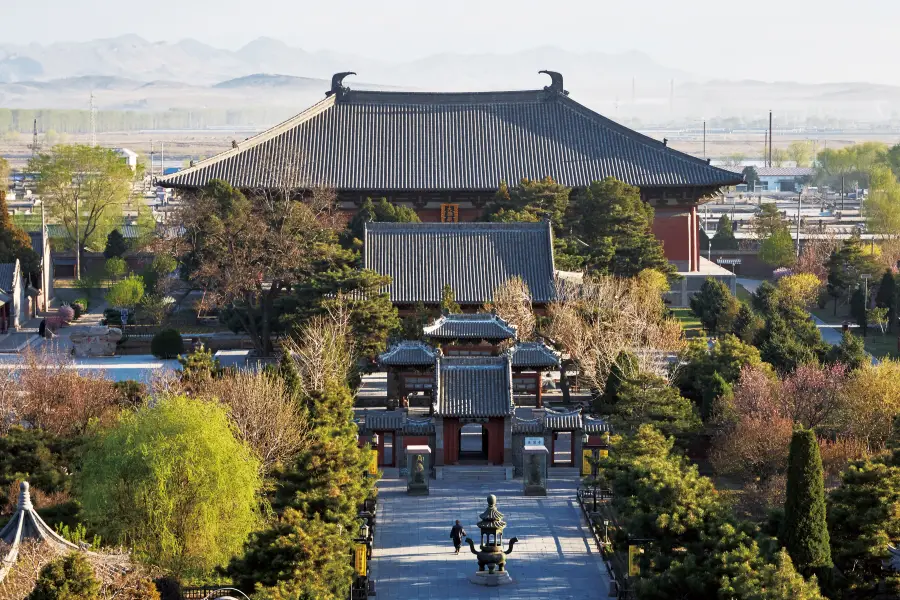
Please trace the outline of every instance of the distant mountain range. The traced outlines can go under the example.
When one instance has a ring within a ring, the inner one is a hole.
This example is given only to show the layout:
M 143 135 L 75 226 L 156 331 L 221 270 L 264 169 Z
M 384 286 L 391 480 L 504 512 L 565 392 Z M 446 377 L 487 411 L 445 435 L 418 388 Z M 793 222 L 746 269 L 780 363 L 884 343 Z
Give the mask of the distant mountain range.
M 362 89 L 399 89 L 421 91 L 537 89 L 550 82 L 536 71 L 548 68 L 562 73 L 573 98 L 613 118 L 654 123 L 688 122 L 719 117 L 736 117 L 748 120 L 760 119 L 772 108 L 785 123 L 814 117 L 873 121 L 900 120 L 894 107 L 900 106 L 900 87 L 853 82 L 817 85 L 750 81 L 704 81 L 688 72 L 662 65 L 639 51 L 615 54 L 571 52 L 553 47 L 543 47 L 507 54 L 444 53 L 406 62 L 393 63 L 333 52 L 309 52 L 270 38 L 259 38 L 235 51 L 217 48 L 189 39 L 173 43 L 147 41 L 135 34 L 86 42 L 18 45 L 0 44 L 0 107 L 87 109 L 91 92 L 99 109 L 157 110 L 271 107 L 295 112 L 322 98 L 334 72 L 352 70 L 360 75 L 346 79 L 346 85 Z M 735 77 L 740 77 L 740 65 L 735 65 Z
M 191 39 L 175 42 L 150 42 L 134 34 L 89 42 L 19 45 L 0 44 L 0 82 L 43 81 L 83 76 L 107 76 L 149 81 L 162 80 L 207 84 L 260 73 L 275 73 L 300 77 L 325 78 L 338 71 L 355 70 L 365 79 L 394 85 L 433 89 L 448 87 L 463 88 L 503 87 L 540 81 L 536 70 L 547 68 L 562 71 L 574 79 L 593 82 L 602 79 L 667 81 L 673 78 L 682 80 L 690 78 L 687 73 L 660 65 L 646 55 L 636 51 L 619 54 L 589 53 L 574 53 L 554 48 L 538 48 L 511 54 L 441 54 L 400 64 L 388 63 L 364 57 L 327 52 L 309 52 L 270 38 L 258 38 L 236 51 L 216 48 Z

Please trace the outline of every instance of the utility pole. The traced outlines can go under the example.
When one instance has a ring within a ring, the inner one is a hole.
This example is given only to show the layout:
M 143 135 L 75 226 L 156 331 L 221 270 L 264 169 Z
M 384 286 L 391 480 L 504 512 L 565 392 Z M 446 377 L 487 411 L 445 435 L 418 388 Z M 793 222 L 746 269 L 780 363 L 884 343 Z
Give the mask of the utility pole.
M 800 253 L 800 226 L 801 220 L 802 198 L 802 188 L 798 195 L 798 204 L 796 224 L 796 255 L 799 259 Z
M 161 177 L 165 174 L 164 159 L 164 142 L 160 141 L 161 146 L 161 150 L 160 171 L 160 177 Z
M 772 112 L 770 109 L 769 114 L 769 128 L 768 145 L 769 143 L 768 150 L 768 166 L 771 167 L 772 165 L 772 139 L 773 135 L 772 122 Z
M 33 122 L 33 136 L 31 149 L 32 151 L 31 155 L 32 159 L 36 156 L 39 147 L 37 127 L 37 119 L 35 118 Z
M 81 280 L 81 255 L 80 232 L 80 206 L 79 195 L 76 193 L 75 204 L 76 241 L 76 280 Z
M 844 209 L 844 198 L 845 194 L 844 181 L 844 177 L 842 174 L 841 179 L 841 201 L 840 203 L 842 213 Z
M 707 159 L 706 142 L 706 121 L 704 118 L 703 123 L 703 157 Z
M 764 166 L 767 166 L 768 160 L 768 129 L 764 133 L 764 141 L 763 158 Z
M 96 146 L 96 124 L 94 102 L 94 98 L 93 91 L 91 91 L 90 98 L 90 116 L 91 136 L 91 140 L 90 142 L 91 146 Z

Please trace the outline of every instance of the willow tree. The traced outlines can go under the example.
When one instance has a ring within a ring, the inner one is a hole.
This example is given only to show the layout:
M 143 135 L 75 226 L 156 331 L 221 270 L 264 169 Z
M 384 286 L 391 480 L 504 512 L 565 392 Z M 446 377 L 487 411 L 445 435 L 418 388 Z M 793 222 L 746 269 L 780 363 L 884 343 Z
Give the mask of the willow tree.
M 241 549 L 243 543 L 259 523 L 260 464 L 250 447 L 240 439 L 225 409 L 215 403 L 174 396 L 160 399 L 156 403 L 122 415 L 117 424 L 100 435 L 85 451 L 80 487 L 85 519 L 109 542 L 129 545 L 140 559 L 179 574 L 203 575 L 224 564 Z

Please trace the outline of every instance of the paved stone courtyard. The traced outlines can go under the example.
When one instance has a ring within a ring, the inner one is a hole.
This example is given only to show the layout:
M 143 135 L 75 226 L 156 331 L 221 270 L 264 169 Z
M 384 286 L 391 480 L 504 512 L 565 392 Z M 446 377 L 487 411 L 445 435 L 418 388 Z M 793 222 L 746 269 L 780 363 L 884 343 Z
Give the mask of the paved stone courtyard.
M 407 497 L 403 480 L 380 481 L 375 549 L 370 571 L 376 582 L 378 597 L 392 600 L 425 599 L 466 600 L 480 598 L 522 600 L 607 598 L 609 583 L 603 562 L 595 548 L 575 498 L 576 480 L 551 479 L 552 490 L 546 498 L 522 497 L 520 480 L 493 483 L 432 481 L 431 495 L 426 497 Z M 469 583 L 467 575 L 477 570 L 477 561 L 466 544 L 457 556 L 448 534 L 455 520 L 459 518 L 470 537 L 478 539 L 477 516 L 486 509 L 486 496 L 494 492 L 507 524 L 503 539 L 519 538 L 508 560 L 509 571 L 515 583 L 497 588 L 484 588 Z

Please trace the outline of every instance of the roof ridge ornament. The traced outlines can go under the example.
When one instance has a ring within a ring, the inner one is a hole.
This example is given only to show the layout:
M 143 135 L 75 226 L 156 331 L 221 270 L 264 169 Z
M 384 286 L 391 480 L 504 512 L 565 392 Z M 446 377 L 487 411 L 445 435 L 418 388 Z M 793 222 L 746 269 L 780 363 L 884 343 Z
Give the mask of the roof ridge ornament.
M 552 85 L 544 87 L 544 90 L 551 91 L 567 96 L 569 95 L 569 92 L 564 89 L 563 80 L 563 75 L 559 72 L 547 70 L 541 70 L 538 74 L 546 74 L 550 76 Z
M 340 72 L 333 74 L 331 82 L 331 89 L 326 93 L 326 97 L 336 95 L 339 100 L 345 92 L 349 91 L 349 89 L 343 85 L 343 80 L 348 76 L 357 74 L 355 72 L 348 71 L 344 72 Z

